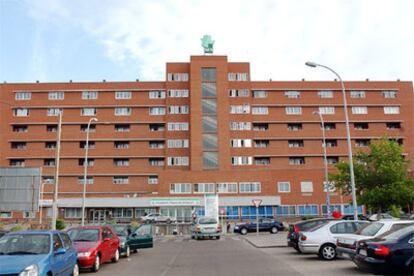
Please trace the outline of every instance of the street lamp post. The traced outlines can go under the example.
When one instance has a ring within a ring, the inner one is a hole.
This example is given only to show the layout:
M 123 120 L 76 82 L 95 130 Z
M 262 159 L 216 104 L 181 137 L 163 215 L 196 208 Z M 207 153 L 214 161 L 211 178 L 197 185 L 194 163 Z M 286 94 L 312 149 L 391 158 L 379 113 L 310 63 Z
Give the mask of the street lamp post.
M 89 138 L 90 126 L 92 122 L 96 122 L 99 120 L 96 118 L 91 118 L 88 123 L 86 133 L 85 155 L 84 164 L 84 179 L 83 184 L 82 203 L 82 218 L 81 225 L 84 226 L 85 220 L 85 210 L 86 192 L 87 170 L 88 164 L 88 156 L 89 142 Z
M 326 188 L 326 197 L 327 215 L 328 219 L 330 216 L 330 186 L 328 174 L 328 165 L 327 158 L 326 143 L 325 126 L 323 117 L 320 111 L 316 111 L 312 113 L 315 115 L 319 115 L 320 121 L 321 121 L 322 133 L 322 143 L 324 162 L 324 169 L 325 183 L 324 187 Z
M 60 159 L 61 139 L 61 132 L 62 132 L 61 128 L 62 124 L 63 110 L 60 110 L 59 113 L 58 129 L 57 140 L 57 144 L 56 155 L 55 159 L 56 159 L 55 180 L 55 184 L 53 200 L 52 209 L 52 230 L 56 230 L 56 222 L 58 214 L 58 202 L 57 204 L 58 198 L 59 174 Z
M 319 64 L 312 62 L 306 62 L 305 65 L 315 68 L 316 67 L 321 67 L 326 69 L 333 73 L 340 81 L 342 90 L 343 101 L 345 120 L 346 132 L 347 136 L 348 154 L 349 165 L 350 173 L 351 188 L 354 217 L 354 221 L 358 219 L 358 214 L 356 198 L 355 177 L 354 173 L 352 149 L 350 132 L 347 105 L 345 86 L 343 81 L 339 74 L 329 67 L 324 65 Z

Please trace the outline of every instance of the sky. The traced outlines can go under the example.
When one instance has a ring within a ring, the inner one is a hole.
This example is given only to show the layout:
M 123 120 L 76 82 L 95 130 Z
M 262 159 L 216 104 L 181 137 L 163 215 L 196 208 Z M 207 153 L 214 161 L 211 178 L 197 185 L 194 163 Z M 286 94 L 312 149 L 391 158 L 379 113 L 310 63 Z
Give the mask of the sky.
M 165 81 L 165 62 L 189 62 L 190 55 L 203 55 L 200 38 L 208 33 L 215 42 L 214 55 L 227 55 L 230 62 L 250 62 L 251 79 L 280 81 L 291 80 L 331 80 L 335 77 L 325 69 L 305 67 L 304 62 L 312 61 L 329 66 L 339 73 L 344 80 L 414 80 L 414 0 L 284 0 L 212 0 L 208 1 L 184 0 L 0 0 L 0 82 L 32 82 L 103 81 L 136 81 Z

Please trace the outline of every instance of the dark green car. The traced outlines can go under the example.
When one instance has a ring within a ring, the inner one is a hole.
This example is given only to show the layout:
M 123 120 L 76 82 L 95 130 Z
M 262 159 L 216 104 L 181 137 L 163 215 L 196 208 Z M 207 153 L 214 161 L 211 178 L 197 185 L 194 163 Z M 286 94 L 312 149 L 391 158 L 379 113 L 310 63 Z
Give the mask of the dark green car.
M 148 224 L 143 224 L 134 229 L 129 225 L 109 225 L 114 231 L 118 236 L 120 240 L 120 253 L 126 257 L 129 257 L 131 252 L 136 252 L 142 248 L 153 248 L 152 226 Z

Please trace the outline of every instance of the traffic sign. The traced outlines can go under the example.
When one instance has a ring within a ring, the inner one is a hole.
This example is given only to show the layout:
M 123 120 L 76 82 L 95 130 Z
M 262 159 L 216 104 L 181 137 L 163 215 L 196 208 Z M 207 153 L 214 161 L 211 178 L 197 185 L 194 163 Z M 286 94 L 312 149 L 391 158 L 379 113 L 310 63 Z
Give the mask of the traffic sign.
M 253 199 L 252 201 L 253 205 L 257 208 L 261 205 L 262 201 L 261 199 Z

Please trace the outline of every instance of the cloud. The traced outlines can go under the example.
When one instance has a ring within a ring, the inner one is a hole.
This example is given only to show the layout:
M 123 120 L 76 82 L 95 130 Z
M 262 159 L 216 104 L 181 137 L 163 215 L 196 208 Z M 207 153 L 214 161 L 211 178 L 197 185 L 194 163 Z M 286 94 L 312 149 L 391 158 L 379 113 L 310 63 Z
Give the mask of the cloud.
M 325 1 L 321 0 L 307 1 L 281 1 L 263 0 L 254 2 L 249 0 L 233 1 L 192 1 L 180 0 L 150 1 L 125 0 L 119 1 L 82 0 L 68 1 L 37 0 L 28 2 L 33 17 L 40 21 L 45 20 L 51 24 L 71 25 L 82 28 L 88 35 L 92 36 L 104 46 L 106 57 L 125 69 L 138 70 L 139 78 L 145 80 L 164 79 L 165 61 L 188 61 L 190 55 L 201 54 L 200 37 L 205 34 L 211 34 L 216 41 L 214 53 L 228 55 L 231 61 L 251 61 L 252 79 L 296 80 L 305 77 L 309 79 L 332 79 L 333 75 L 304 67 L 304 61 L 313 60 L 333 67 L 340 72 L 344 79 L 364 79 L 368 77 L 375 79 L 413 79 L 414 47 L 414 18 L 411 14 L 414 4 L 408 0 L 395 1 L 375 0 Z

